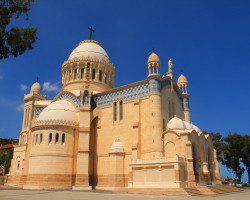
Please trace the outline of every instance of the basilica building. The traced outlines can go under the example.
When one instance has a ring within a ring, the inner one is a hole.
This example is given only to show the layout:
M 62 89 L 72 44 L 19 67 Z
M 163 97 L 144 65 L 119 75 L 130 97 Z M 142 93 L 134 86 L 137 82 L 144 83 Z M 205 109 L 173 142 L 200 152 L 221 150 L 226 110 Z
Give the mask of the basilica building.
M 99 42 L 92 40 L 84 40 L 74 49 L 62 66 L 61 72 L 62 78 L 62 90 L 54 99 L 48 100 L 41 93 L 41 87 L 38 82 L 34 83 L 29 94 L 24 95 L 24 111 L 23 122 L 18 145 L 14 146 L 14 154 L 11 164 L 7 185 L 21 186 L 25 189 L 67 189 L 80 190 L 103 189 L 112 190 L 118 188 L 181 188 L 220 183 L 219 167 L 212 141 L 209 135 L 203 135 L 199 128 L 192 123 L 190 117 L 188 82 L 186 77 L 182 73 L 176 82 L 174 78 L 172 58 L 168 64 L 168 72 L 164 75 L 160 75 L 160 60 L 156 53 L 152 53 L 145 62 L 145 68 L 148 72 L 148 76 L 143 80 L 119 87 L 114 88 L 116 69 L 110 60 L 108 55 Z

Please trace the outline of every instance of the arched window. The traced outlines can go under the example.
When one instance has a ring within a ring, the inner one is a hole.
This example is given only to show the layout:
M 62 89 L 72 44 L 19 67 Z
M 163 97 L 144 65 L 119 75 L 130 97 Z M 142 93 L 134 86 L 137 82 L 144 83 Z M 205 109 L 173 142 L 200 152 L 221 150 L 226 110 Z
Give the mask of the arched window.
M 99 70 L 99 81 L 102 81 L 102 70 Z
M 81 68 L 81 79 L 83 79 L 84 75 L 84 68 Z
M 74 79 L 76 79 L 77 73 L 77 69 L 75 69 L 74 72 Z
M 36 134 L 36 145 L 38 141 L 38 134 Z
M 105 82 L 107 85 L 107 72 L 105 72 Z
M 20 161 L 18 161 L 17 166 L 17 170 L 19 170 L 20 165 Z
M 92 69 L 92 80 L 96 79 L 95 78 L 95 69 Z
M 120 103 L 120 120 L 123 120 L 123 101 L 120 101 L 119 105 Z
M 89 103 L 89 92 L 88 91 L 84 91 L 83 100 L 83 105 L 88 105 Z
M 26 123 L 26 127 L 28 127 L 29 122 L 29 118 L 30 108 L 28 108 L 27 119 Z
M 56 133 L 55 143 L 57 143 L 59 139 L 59 135 L 60 134 Z
M 52 133 L 50 133 L 49 136 L 49 144 L 52 140 Z
M 24 129 L 26 126 L 27 114 L 27 109 L 25 109 L 24 120 Z
M 118 103 L 114 102 L 113 111 L 113 113 L 114 117 L 113 115 L 114 121 L 117 121 L 117 104 Z
M 66 142 L 65 141 L 65 133 L 63 133 L 62 136 L 62 143 Z
M 33 141 L 32 142 L 34 146 L 35 140 L 35 135 L 33 133 Z
M 40 139 L 39 144 L 41 144 L 43 140 L 43 135 L 44 134 L 40 133 Z

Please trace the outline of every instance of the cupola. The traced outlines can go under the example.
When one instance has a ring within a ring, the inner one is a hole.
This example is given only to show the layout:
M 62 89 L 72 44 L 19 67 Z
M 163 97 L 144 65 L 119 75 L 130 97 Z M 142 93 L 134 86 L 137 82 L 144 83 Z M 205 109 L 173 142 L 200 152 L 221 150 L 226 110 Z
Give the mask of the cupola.
M 149 56 L 147 64 L 148 66 L 149 75 L 154 74 L 159 74 L 160 68 L 160 60 L 158 56 L 155 52 L 151 52 L 153 53 Z
M 181 75 L 178 79 L 177 83 L 183 94 L 184 93 L 188 93 L 188 82 L 186 77 L 182 74 Z
M 30 91 L 31 95 L 32 93 L 36 94 L 39 94 L 40 96 L 41 92 L 41 87 L 39 83 L 37 82 L 35 82 L 32 86 Z

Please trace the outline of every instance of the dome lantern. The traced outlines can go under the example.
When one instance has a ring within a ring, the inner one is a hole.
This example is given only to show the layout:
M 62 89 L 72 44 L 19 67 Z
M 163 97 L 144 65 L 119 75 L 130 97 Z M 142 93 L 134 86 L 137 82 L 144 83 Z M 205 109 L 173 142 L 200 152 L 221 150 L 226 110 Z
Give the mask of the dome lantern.
M 181 90 L 182 92 L 183 93 L 188 94 L 188 82 L 186 77 L 181 73 L 181 75 L 178 79 L 177 84 Z
M 149 75 L 155 74 L 159 74 L 160 68 L 160 60 L 157 54 L 155 54 L 154 50 L 150 56 L 149 56 L 147 64 L 148 66 Z
M 41 94 L 41 87 L 39 83 L 37 82 L 35 82 L 32 86 L 30 91 L 31 95 L 32 93 L 37 94 Z

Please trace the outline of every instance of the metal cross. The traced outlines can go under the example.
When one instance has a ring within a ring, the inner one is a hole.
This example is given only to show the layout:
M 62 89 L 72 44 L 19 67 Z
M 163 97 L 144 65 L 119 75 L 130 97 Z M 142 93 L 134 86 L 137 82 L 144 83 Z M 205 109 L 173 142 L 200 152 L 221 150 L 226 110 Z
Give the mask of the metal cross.
M 92 40 L 92 32 L 95 32 L 92 27 L 92 25 L 89 27 L 88 28 L 90 31 L 90 40 Z
M 39 77 L 37 76 L 36 78 L 38 83 Z

